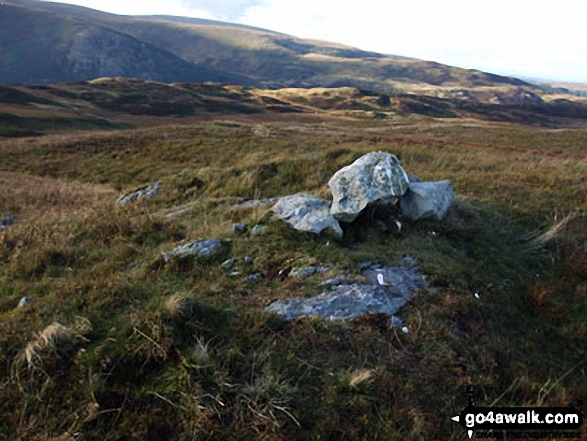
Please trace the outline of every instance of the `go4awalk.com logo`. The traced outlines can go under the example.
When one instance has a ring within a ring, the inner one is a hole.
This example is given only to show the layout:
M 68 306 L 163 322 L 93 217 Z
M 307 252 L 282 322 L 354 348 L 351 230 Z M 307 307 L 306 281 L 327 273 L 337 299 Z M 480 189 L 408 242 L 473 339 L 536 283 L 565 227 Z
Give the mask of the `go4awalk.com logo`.
M 508 432 L 508 438 L 542 438 L 581 439 L 580 429 L 583 423 L 583 415 L 580 409 L 581 403 L 576 407 L 476 407 L 469 396 L 469 403 L 459 415 L 453 416 L 452 420 L 462 425 L 467 431 L 469 438 L 502 438 L 504 430 Z

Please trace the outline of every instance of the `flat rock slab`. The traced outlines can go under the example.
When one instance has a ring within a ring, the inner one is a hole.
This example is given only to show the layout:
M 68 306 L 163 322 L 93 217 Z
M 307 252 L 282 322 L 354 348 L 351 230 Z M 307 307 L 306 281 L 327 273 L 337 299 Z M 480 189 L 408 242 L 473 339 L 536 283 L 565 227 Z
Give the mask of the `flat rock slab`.
M 210 239 L 206 240 L 197 240 L 175 248 L 170 252 L 162 254 L 164 261 L 168 262 L 172 257 L 181 258 L 192 256 L 204 258 L 211 258 L 219 252 L 222 246 L 222 242 L 217 239 Z
M 318 234 L 327 229 L 331 229 L 338 238 L 342 237 L 343 232 L 338 222 L 330 213 L 331 204 L 327 201 L 310 196 L 306 194 L 301 193 L 280 198 L 278 202 L 272 207 L 272 211 L 276 214 L 278 218 L 288 223 L 296 229 L 296 230 Z
M 311 297 L 300 297 L 277 301 L 266 308 L 268 310 L 284 316 L 286 320 L 294 319 L 303 316 L 315 316 L 333 320 L 350 319 L 355 318 L 371 313 L 384 313 L 391 316 L 397 313 L 412 297 L 415 292 L 426 287 L 424 277 L 418 271 L 417 267 L 412 265 L 400 267 L 385 267 L 375 270 L 364 271 L 368 283 L 336 286 L 330 291 Z M 377 274 L 383 274 L 383 280 L 389 285 L 382 286 L 377 279 Z
M 334 174 L 328 183 L 333 196 L 333 203 L 331 209 L 331 214 L 340 221 L 351 222 L 357 218 L 361 212 L 368 204 L 380 200 L 386 200 L 394 204 L 406 191 L 409 185 L 409 178 L 396 156 L 386 152 L 377 151 L 366 154 L 353 163 L 341 169 Z
M 402 215 L 413 221 L 430 218 L 440 221 L 444 218 L 455 199 L 454 191 L 449 180 L 434 182 L 414 182 L 410 184 L 409 189 L 406 193 L 400 200 L 400 206 Z
M 155 182 L 155 183 L 138 188 L 127 194 L 120 197 L 117 201 L 117 203 L 123 205 L 143 199 L 149 199 L 155 196 L 160 192 L 162 188 L 162 184 L 159 182 Z

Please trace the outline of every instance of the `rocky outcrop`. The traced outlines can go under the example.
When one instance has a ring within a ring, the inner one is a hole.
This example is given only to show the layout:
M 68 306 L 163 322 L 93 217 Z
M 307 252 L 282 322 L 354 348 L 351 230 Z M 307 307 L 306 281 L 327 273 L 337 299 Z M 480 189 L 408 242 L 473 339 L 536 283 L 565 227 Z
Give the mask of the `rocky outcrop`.
M 403 216 L 413 221 L 429 218 L 435 219 L 439 221 L 444 218 L 455 199 L 454 192 L 450 181 L 445 180 L 436 182 L 414 182 L 410 184 L 409 189 L 406 193 L 400 200 L 400 206 Z
M 160 192 L 162 188 L 162 184 L 159 182 L 155 182 L 155 183 L 145 186 L 138 188 L 127 194 L 120 197 L 117 201 L 118 204 L 123 205 L 143 199 L 149 199 L 154 197 Z
M 378 151 L 369 153 L 358 159 L 352 164 L 341 169 L 333 175 L 328 184 L 333 196 L 333 202 L 330 213 L 337 219 L 345 222 L 352 222 L 368 204 L 380 200 L 386 200 L 394 203 L 407 191 L 409 184 L 408 176 L 396 156 L 385 152 Z
M 416 265 L 406 265 L 408 266 L 388 267 L 367 270 L 363 274 L 366 279 L 366 283 L 356 283 L 336 286 L 331 290 L 312 297 L 300 297 L 276 301 L 265 309 L 283 316 L 288 320 L 304 316 L 316 316 L 332 320 L 349 319 L 356 318 L 371 313 L 383 313 L 393 316 L 410 300 L 415 292 L 426 287 L 424 277 L 420 274 Z
M 291 225 L 297 230 L 319 234 L 326 229 L 330 229 L 338 237 L 342 237 L 343 232 L 337 220 L 331 215 L 329 202 L 304 194 L 296 194 L 289 196 L 283 197 L 273 206 L 272 210 L 278 217 Z

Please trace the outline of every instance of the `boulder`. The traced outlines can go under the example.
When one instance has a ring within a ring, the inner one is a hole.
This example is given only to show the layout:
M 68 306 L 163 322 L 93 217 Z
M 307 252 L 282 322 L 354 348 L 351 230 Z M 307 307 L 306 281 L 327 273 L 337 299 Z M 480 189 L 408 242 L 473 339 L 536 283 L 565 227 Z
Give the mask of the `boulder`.
M 443 219 L 446 215 L 455 198 L 454 192 L 450 181 L 444 180 L 436 182 L 417 182 L 411 183 L 409 189 L 406 193 L 400 200 L 400 206 L 403 216 L 413 221 L 429 218 L 435 219 L 439 221 Z
M 272 207 L 272 211 L 276 214 L 278 218 L 290 224 L 297 230 L 318 234 L 327 229 L 331 229 L 338 238 L 342 237 L 343 233 L 338 221 L 330 214 L 330 202 L 323 200 L 302 193 L 283 197 Z
M 211 258 L 219 252 L 222 246 L 222 242 L 217 239 L 211 239 L 207 240 L 197 240 L 175 248 L 170 252 L 162 254 L 164 261 L 167 262 L 173 257 L 182 258 L 193 256 L 201 258 Z
M 159 182 L 155 182 L 155 183 L 141 187 L 121 197 L 117 201 L 117 203 L 123 205 L 143 199 L 149 199 L 155 196 L 160 192 L 162 188 L 162 184 Z
M 328 184 L 333 195 L 333 202 L 330 213 L 337 219 L 345 222 L 352 222 L 368 204 L 380 200 L 385 200 L 395 204 L 398 198 L 402 196 L 408 188 L 409 184 L 408 176 L 396 156 L 385 152 L 378 151 L 369 153 L 358 159 L 354 163 L 339 170 L 333 175 Z
M 403 266 L 399 267 L 384 267 L 377 270 L 369 270 L 363 273 L 368 283 L 356 283 L 336 286 L 330 291 L 311 297 L 299 297 L 276 301 L 265 309 L 284 316 L 288 320 L 303 316 L 316 316 L 332 320 L 349 319 L 356 318 L 371 313 L 383 313 L 393 316 L 412 298 L 414 292 L 426 287 L 424 278 L 418 271 L 417 266 Z M 377 279 L 377 274 L 382 274 L 387 284 L 385 286 L 380 284 Z

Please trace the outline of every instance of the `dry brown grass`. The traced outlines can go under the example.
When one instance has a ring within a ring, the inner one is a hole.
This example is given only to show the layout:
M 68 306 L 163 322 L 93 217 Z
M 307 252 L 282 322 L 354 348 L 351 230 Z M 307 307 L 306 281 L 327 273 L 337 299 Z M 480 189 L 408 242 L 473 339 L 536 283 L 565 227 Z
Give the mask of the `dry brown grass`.
M 34 176 L 22 173 L 0 171 L 0 213 L 12 214 L 27 219 L 45 219 L 82 216 L 102 205 L 105 201 L 115 198 L 116 194 L 112 189 L 106 186 L 86 184 L 80 182 L 59 180 L 47 177 Z
M 38 372 L 42 372 L 49 378 L 51 375 L 49 366 L 70 359 L 75 355 L 82 344 L 88 341 L 84 336 L 91 331 L 92 326 L 88 319 L 77 317 L 73 325 L 69 326 L 64 326 L 58 322 L 54 322 L 37 334 L 16 357 L 13 364 L 13 373 L 20 383 L 23 378 L 23 373 L 29 373 L 32 377 Z

